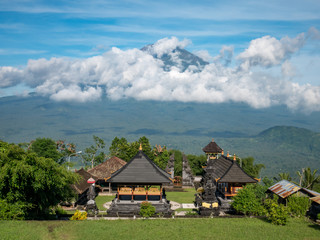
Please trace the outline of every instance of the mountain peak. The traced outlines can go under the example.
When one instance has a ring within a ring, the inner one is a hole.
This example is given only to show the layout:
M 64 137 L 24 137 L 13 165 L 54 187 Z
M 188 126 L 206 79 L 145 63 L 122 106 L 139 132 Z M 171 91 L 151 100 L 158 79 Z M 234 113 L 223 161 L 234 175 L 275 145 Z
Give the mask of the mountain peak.
M 182 72 L 186 71 L 188 69 L 194 72 L 199 72 L 209 63 L 205 61 L 201 58 L 186 50 L 182 48 L 178 47 L 176 47 L 172 49 L 169 48 L 165 49 L 162 48 L 160 49 L 155 46 L 155 44 L 150 44 L 145 46 L 141 49 L 141 50 L 148 53 L 154 57 L 155 58 L 163 61 L 164 65 L 164 67 L 163 67 L 165 71 L 170 71 L 173 67 L 177 68 Z

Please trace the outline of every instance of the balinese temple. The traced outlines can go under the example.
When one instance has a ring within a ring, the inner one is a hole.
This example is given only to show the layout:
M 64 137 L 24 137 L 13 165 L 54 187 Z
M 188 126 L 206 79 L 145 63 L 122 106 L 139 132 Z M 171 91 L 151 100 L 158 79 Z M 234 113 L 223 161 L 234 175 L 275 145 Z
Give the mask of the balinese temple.
M 116 186 L 112 186 L 110 182 L 108 183 L 107 184 L 107 179 L 111 178 L 111 174 L 115 172 L 125 165 L 127 162 L 115 156 L 114 156 L 109 159 L 91 169 L 88 170 L 89 173 L 97 177 L 98 179 L 96 183 L 96 184 L 100 186 L 102 191 L 108 190 L 110 194 L 110 192 L 112 191 L 112 187 L 115 191 L 116 190 Z
M 172 212 L 170 205 L 166 198 L 163 188 L 163 184 L 168 184 L 173 182 L 169 174 L 168 174 L 160 168 L 151 160 L 145 154 L 140 146 L 139 152 L 125 165 L 120 169 L 112 174 L 111 178 L 107 180 L 109 182 L 117 186 L 117 194 L 108 211 L 108 214 L 113 215 L 139 214 L 141 202 L 146 201 L 150 202 L 156 209 L 156 213 L 171 214 Z
M 230 158 L 228 153 L 226 157 L 223 150 L 213 140 L 205 147 L 203 149 L 207 156 L 207 165 L 205 169 L 205 173 L 211 175 L 216 183 L 217 191 L 222 197 L 226 199 L 235 196 L 239 190 L 243 188 L 247 183 L 256 183 L 259 181 L 250 176 L 240 167 L 236 161 L 236 157 L 234 154 L 233 158 Z

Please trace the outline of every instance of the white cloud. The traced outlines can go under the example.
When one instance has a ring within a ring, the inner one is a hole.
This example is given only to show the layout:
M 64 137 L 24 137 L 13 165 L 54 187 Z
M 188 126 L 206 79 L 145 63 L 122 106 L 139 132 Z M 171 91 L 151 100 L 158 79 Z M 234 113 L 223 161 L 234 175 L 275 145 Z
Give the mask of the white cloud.
M 170 71 L 164 71 L 162 61 L 153 57 L 147 52 L 136 49 L 131 49 L 124 51 L 117 48 L 113 48 L 102 55 L 83 59 L 58 58 L 30 60 L 25 68 L 21 70 L 11 67 L 4 67 L 0 68 L 1 87 L 12 86 L 22 81 L 29 86 L 35 88 L 36 92 L 57 101 L 73 101 L 82 102 L 99 100 L 105 93 L 108 98 L 116 100 L 124 98 L 130 98 L 145 100 L 220 103 L 229 101 L 246 103 L 255 108 L 265 108 L 273 105 L 284 104 L 294 110 L 299 109 L 307 112 L 320 111 L 320 87 L 309 85 L 300 85 L 289 80 L 295 70 L 288 60 L 290 56 L 301 48 L 305 40 L 304 35 L 300 34 L 295 38 L 284 38 L 280 40 L 267 36 L 252 41 L 247 49 L 238 56 L 241 66 L 228 67 L 233 57 L 233 47 L 223 47 L 218 57 L 212 58 L 213 62 L 205 66 L 203 70 L 199 72 L 188 69 L 182 73 L 178 67 L 172 67 Z M 159 40 L 155 45 L 155 52 L 159 55 L 170 52 L 177 47 L 183 48 L 189 42 L 185 40 L 181 41 L 174 37 Z M 275 74 L 266 72 L 272 66 L 282 67 L 282 73 Z M 260 72 L 251 70 L 251 66 L 261 66 Z M 245 63 L 248 67 L 243 67 Z
M 242 62 L 241 67 L 246 70 L 253 66 L 257 66 L 270 67 L 280 64 L 285 60 L 289 58 L 292 54 L 296 52 L 303 46 L 305 42 L 305 38 L 304 33 L 300 33 L 297 37 L 292 39 L 288 37 L 285 37 L 279 40 L 273 37 L 269 36 L 265 36 L 261 38 L 255 39 L 251 41 L 249 47 L 243 52 L 239 54 L 237 58 Z

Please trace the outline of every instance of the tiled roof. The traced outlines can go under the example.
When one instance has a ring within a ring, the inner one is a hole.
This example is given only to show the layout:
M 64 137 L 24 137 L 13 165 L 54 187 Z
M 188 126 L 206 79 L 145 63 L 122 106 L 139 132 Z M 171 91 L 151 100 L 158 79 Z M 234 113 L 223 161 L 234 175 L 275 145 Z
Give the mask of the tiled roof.
M 75 172 L 79 175 L 80 175 L 79 181 L 75 184 L 72 185 L 72 186 L 76 191 L 78 194 L 82 194 L 84 192 L 89 188 L 91 184 L 89 183 L 87 183 L 87 181 L 89 178 L 93 178 L 96 182 L 98 179 L 99 178 L 89 173 L 85 170 L 82 168 L 79 170 Z
M 152 161 L 140 150 L 126 165 L 114 173 L 112 175 L 108 182 L 119 183 L 150 184 L 169 183 L 171 182 L 170 177 L 166 172 L 161 169 Z
M 213 139 L 212 140 L 207 146 L 205 146 L 202 150 L 206 153 L 222 153 L 222 149 L 215 143 Z
M 268 187 L 268 191 L 270 191 L 276 194 L 282 198 L 286 198 L 294 193 L 295 193 L 301 189 L 301 187 L 297 186 L 297 185 L 290 182 L 286 180 L 281 180 L 281 181 L 275 184 L 269 188 Z
M 111 174 L 119 169 L 124 166 L 127 162 L 115 156 L 114 156 L 109 159 L 93 168 L 87 171 L 90 173 L 96 176 L 101 180 L 111 177 Z

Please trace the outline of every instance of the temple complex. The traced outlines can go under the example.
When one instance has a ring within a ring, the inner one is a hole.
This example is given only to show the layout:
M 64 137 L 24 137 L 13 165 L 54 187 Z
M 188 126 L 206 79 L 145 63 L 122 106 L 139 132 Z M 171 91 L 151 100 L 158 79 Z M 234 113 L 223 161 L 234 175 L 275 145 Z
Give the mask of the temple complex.
M 225 157 L 224 152 L 213 140 L 203 149 L 207 156 L 207 165 L 205 169 L 204 169 L 206 173 L 210 174 L 216 183 L 217 189 L 220 195 L 225 198 L 229 198 L 235 196 L 239 190 L 243 188 L 247 183 L 256 183 L 259 181 L 250 176 L 240 167 L 236 161 L 236 156 L 234 155 L 231 159 L 228 153 Z
M 256 183 L 259 181 L 250 176 L 240 167 L 236 161 L 236 155 L 231 159 L 229 155 L 225 156 L 223 150 L 213 140 L 206 146 L 203 149 L 207 156 L 207 164 L 204 169 L 204 173 L 199 190 L 195 200 L 196 204 L 198 205 L 200 214 L 205 215 L 217 215 L 219 210 L 227 212 L 230 208 L 230 198 L 236 195 L 238 191 L 244 187 L 248 183 Z
M 166 196 L 163 190 L 163 184 L 173 183 L 170 175 L 160 168 L 144 154 L 140 146 L 139 152 L 125 165 L 120 169 L 112 174 L 110 178 L 106 181 L 116 185 L 117 189 L 117 194 L 108 211 L 108 214 L 113 215 L 138 214 L 140 209 L 141 202 L 146 201 L 150 202 L 156 209 L 156 213 L 171 214 L 170 203 L 166 200 Z

